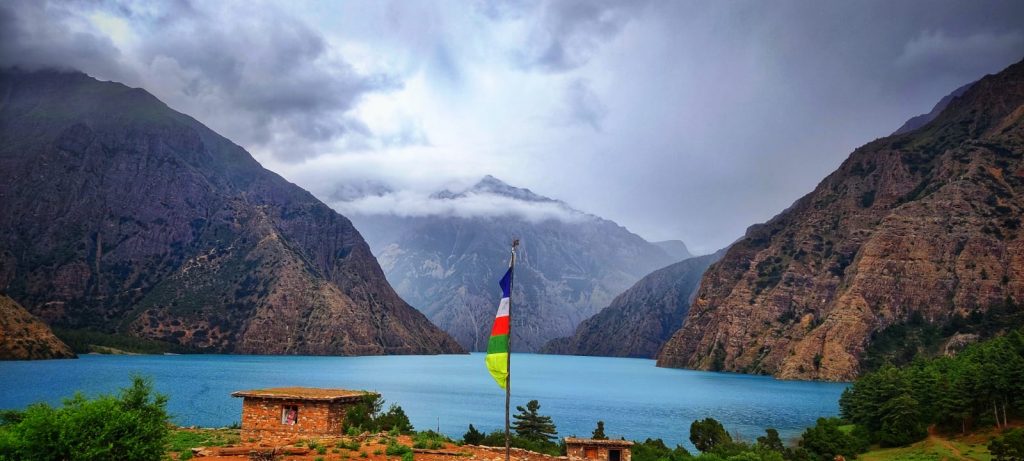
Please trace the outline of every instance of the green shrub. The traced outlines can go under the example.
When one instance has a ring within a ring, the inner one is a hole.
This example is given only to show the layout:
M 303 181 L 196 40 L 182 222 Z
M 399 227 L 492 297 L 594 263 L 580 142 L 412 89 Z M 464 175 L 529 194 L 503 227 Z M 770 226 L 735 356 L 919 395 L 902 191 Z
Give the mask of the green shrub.
M 512 434 L 510 441 L 510 446 L 553 456 L 565 455 L 565 451 L 564 442 L 557 443 L 547 440 L 534 440 Z M 505 435 L 504 431 L 498 430 L 488 434 L 480 441 L 479 445 L 494 447 L 505 447 Z
M 485 436 L 483 433 L 478 430 L 471 424 L 470 424 L 467 432 L 463 436 L 462 441 L 467 444 L 476 445 L 480 445 Z
M 989 443 L 988 448 L 995 461 L 1018 461 L 1024 459 L 1024 429 L 1017 428 L 1006 432 L 1003 436 L 995 438 Z
M 354 439 L 352 440 L 340 440 L 336 443 L 336 447 L 346 449 L 352 451 L 356 451 L 360 449 L 361 445 L 359 441 Z
M 401 456 L 402 461 L 414 461 L 414 456 L 413 452 L 410 451 L 405 453 Z
M 636 442 L 632 448 L 631 455 L 633 461 L 682 461 L 687 460 L 692 457 L 689 452 L 683 447 L 678 445 L 673 449 L 668 448 L 664 442 L 660 439 L 652 439 L 648 438 L 643 442 Z
M 385 452 L 389 456 L 397 456 L 402 455 L 408 452 L 411 452 L 411 448 L 405 445 L 401 444 L 396 441 L 392 441 L 387 444 Z
M 811 460 L 832 461 L 837 455 L 841 455 L 847 459 L 852 459 L 858 454 L 866 451 L 869 444 L 867 437 L 863 430 L 856 428 L 848 432 L 841 429 L 843 422 L 838 418 L 819 418 L 815 426 L 807 429 L 802 435 L 799 446 Z
M 128 461 L 161 459 L 165 454 L 169 430 L 165 396 L 154 394 L 149 380 L 134 376 L 131 385 L 120 392 L 118 396 L 104 395 L 89 400 L 80 394 L 65 400 L 62 407 L 54 408 L 44 404 L 32 404 L 24 413 L 24 418 L 16 424 L 5 425 L 0 441 L 0 459 L 15 459 L 29 461 L 72 460 L 100 460 L 115 459 Z
M 21 421 L 24 417 L 25 412 L 14 410 L 0 410 L 0 426 L 17 423 Z
M 416 433 L 413 437 L 413 448 L 426 449 L 439 449 L 444 447 L 445 443 L 450 443 L 451 441 L 444 435 L 431 430 Z
M 386 431 L 392 432 L 396 435 L 411 432 L 413 427 L 404 411 L 400 406 L 392 404 L 386 412 L 382 412 L 384 401 L 379 394 L 371 394 L 363 397 L 361 401 L 348 411 L 345 418 L 346 432 L 350 435 L 358 435 L 361 431 L 366 430 L 373 432 Z
M 709 452 L 717 445 L 728 442 L 732 442 L 732 438 L 726 431 L 720 422 L 712 418 L 706 418 L 703 420 L 697 420 L 692 423 L 690 427 L 690 434 L 689 439 L 700 452 Z

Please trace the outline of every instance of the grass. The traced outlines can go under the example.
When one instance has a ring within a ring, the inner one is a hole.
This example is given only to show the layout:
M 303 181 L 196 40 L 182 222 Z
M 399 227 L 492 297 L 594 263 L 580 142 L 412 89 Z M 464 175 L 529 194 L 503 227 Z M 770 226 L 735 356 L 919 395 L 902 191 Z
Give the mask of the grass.
M 188 429 L 178 428 L 171 431 L 169 438 L 169 443 L 168 452 L 175 452 L 179 454 L 179 460 L 183 456 L 187 458 L 191 456 L 191 449 L 197 447 L 221 446 L 238 444 L 240 441 L 238 430 L 230 429 Z
M 985 432 L 959 437 L 932 436 L 924 440 L 905 447 L 889 448 L 876 448 L 857 457 L 858 460 L 869 461 L 931 461 L 956 460 L 963 459 L 981 461 L 991 461 L 992 457 L 987 448 L 987 444 L 995 434 Z

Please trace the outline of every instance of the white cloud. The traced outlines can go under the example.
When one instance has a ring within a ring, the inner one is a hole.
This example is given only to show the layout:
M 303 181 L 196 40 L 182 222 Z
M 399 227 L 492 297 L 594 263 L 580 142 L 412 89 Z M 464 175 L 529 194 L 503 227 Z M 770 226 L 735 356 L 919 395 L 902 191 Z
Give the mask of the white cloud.
M 594 217 L 574 210 L 559 202 L 529 202 L 494 194 L 484 193 L 467 193 L 463 196 L 452 198 L 435 198 L 421 192 L 406 190 L 380 195 L 368 196 L 349 201 L 334 201 L 329 204 L 342 214 L 369 215 L 394 215 L 403 217 L 450 216 L 462 218 L 512 216 L 523 218 L 530 222 L 540 222 L 548 220 L 557 220 L 565 222 L 577 222 Z
M 959 36 L 951 35 L 941 30 L 925 30 L 907 42 L 896 61 L 898 65 L 910 68 L 926 68 L 933 72 L 940 71 L 961 70 L 983 72 L 990 70 L 992 61 L 1008 63 L 1024 57 L 1024 32 L 1017 30 L 1011 30 L 999 33 L 990 31 L 985 31 Z

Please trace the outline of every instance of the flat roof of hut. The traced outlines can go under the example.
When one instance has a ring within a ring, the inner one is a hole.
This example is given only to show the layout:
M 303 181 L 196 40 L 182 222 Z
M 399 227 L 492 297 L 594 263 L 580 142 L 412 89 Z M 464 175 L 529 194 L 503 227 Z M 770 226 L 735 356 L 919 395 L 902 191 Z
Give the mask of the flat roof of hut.
M 300 438 L 341 436 L 344 425 L 345 417 L 348 411 L 365 397 L 378 394 L 366 391 L 297 387 L 280 387 L 275 388 L 235 391 L 231 395 L 243 399 L 241 436 L 243 440 L 277 443 L 286 443 Z
M 235 397 L 271 399 L 325 401 L 335 402 L 340 401 L 358 401 L 364 396 L 377 394 L 372 392 L 342 389 L 314 388 L 300 387 L 280 387 L 276 388 L 237 391 L 230 394 Z

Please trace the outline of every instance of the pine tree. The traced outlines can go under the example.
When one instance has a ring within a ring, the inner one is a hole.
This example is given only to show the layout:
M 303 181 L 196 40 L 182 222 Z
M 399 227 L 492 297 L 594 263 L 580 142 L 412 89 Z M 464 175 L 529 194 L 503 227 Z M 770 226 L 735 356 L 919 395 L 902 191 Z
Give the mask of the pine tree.
M 515 407 L 520 413 L 512 416 L 515 420 L 512 426 L 518 436 L 522 437 L 529 440 L 548 442 L 554 440 L 557 436 L 557 432 L 556 427 L 553 423 L 551 417 L 537 414 L 541 404 L 536 400 L 532 400 L 527 403 L 526 408 L 519 406 Z
M 463 442 L 467 444 L 474 445 L 479 445 L 483 439 L 484 439 L 485 435 L 479 431 L 470 423 L 468 430 L 463 437 Z
M 592 439 L 599 440 L 606 440 L 607 438 L 604 431 L 604 422 L 599 420 L 595 429 L 592 434 Z

